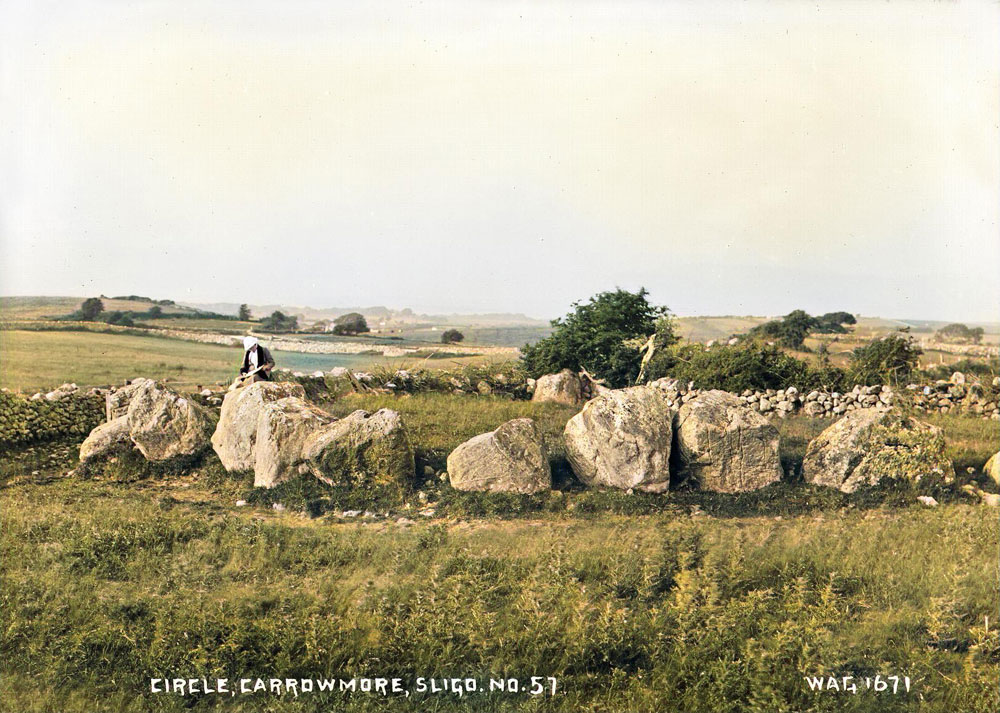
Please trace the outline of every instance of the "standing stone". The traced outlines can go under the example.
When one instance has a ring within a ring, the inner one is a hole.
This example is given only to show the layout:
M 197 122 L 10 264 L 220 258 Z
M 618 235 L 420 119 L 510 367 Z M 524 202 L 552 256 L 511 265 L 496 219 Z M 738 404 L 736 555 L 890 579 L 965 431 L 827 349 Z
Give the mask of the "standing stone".
M 727 493 L 734 493 L 755 490 L 781 480 L 782 472 L 778 450 L 779 436 L 777 429 L 762 416 L 739 402 L 737 398 L 724 391 L 714 390 L 703 393 L 697 398 L 682 406 L 677 416 L 677 441 L 680 459 L 684 472 L 697 481 L 702 489 Z
M 260 381 L 227 393 L 223 401 L 219 422 L 211 440 L 214 449 L 227 471 L 246 471 L 253 470 L 256 462 L 254 452 L 258 428 L 258 420 L 266 404 L 290 397 L 304 398 L 305 394 L 302 385 L 286 382 Z
M 591 486 L 606 486 L 626 490 L 633 488 L 651 492 L 663 492 L 669 489 L 669 463 L 673 431 L 672 422 L 673 413 L 662 390 L 646 386 L 638 386 L 617 390 L 610 390 L 588 401 L 580 412 L 568 421 L 564 431 L 568 459 L 573 470 L 582 482 Z
M 264 404 L 258 415 L 254 452 L 254 487 L 271 488 L 301 473 L 299 466 L 305 464 L 304 448 L 309 438 L 335 421 L 333 417 L 310 405 L 299 397 L 291 396 Z M 308 472 L 308 466 L 301 469 Z
M 917 482 L 925 478 L 936 476 L 948 481 L 954 478 L 954 471 L 951 463 L 944 453 L 945 442 L 940 429 L 911 418 L 905 418 L 895 411 L 880 412 L 874 409 L 859 409 L 850 412 L 826 429 L 809 443 L 803 463 L 803 478 L 809 483 L 837 488 L 843 492 L 851 493 L 863 486 L 877 485 L 883 478 L 897 478 Z
M 569 369 L 564 369 L 558 373 L 545 375 L 536 380 L 532 401 L 537 402 L 550 402 L 573 406 L 579 406 L 583 401 L 583 390 L 580 377 Z
M 461 444 L 447 458 L 447 469 L 452 487 L 460 490 L 497 492 L 534 493 L 551 489 L 551 473 L 548 458 L 541 434 L 532 418 L 519 418 L 508 421 L 492 432 L 481 434 Z

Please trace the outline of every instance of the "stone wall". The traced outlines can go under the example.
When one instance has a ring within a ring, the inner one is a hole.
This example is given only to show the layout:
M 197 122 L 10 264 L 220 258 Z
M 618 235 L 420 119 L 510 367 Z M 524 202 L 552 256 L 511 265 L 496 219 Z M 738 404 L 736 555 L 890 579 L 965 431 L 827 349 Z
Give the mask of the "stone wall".
M 898 391 L 888 386 L 855 386 L 848 392 L 829 392 L 821 390 L 802 391 L 794 387 L 785 389 L 758 391 L 747 390 L 737 395 L 741 402 L 748 404 L 752 409 L 768 416 L 786 417 L 792 415 L 834 418 L 853 410 L 867 408 L 885 411 L 896 405 L 903 406 L 908 405 L 921 412 L 957 413 L 1000 420 L 996 385 L 987 387 L 980 384 L 966 385 L 963 378 L 961 383 L 942 381 L 929 386 L 911 385 Z M 676 408 L 696 397 L 702 391 L 673 379 L 661 379 L 652 383 L 666 392 L 672 407 Z

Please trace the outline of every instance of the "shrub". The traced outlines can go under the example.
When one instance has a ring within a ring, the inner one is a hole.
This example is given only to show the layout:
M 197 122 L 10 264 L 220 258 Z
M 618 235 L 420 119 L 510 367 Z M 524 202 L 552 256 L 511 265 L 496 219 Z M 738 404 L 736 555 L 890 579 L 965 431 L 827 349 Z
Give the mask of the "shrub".
M 853 351 L 848 371 L 849 382 L 864 385 L 891 384 L 895 385 L 908 383 L 915 371 L 922 351 L 910 337 L 895 333 L 875 340 Z
M 82 304 L 78 312 L 79 318 L 85 321 L 94 321 L 100 313 L 104 311 L 104 306 L 102 301 L 98 298 L 87 298 Z
M 668 313 L 665 307 L 650 305 L 647 299 L 648 292 L 642 287 L 636 294 L 620 289 L 595 295 L 586 304 L 574 303 L 573 310 L 564 317 L 551 321 L 554 331 L 550 336 L 522 348 L 522 359 L 527 372 L 534 377 L 568 368 L 575 371 L 585 368 L 597 378 L 605 379 L 610 387 L 622 387 L 634 382 L 640 370 L 642 358 L 641 344 L 655 332 L 662 348 L 676 342 L 671 322 L 660 319 Z
M 441 342 L 446 344 L 449 343 L 457 343 L 464 340 L 464 335 L 459 331 L 455 329 L 450 329 L 443 332 L 441 336 Z
M 959 323 L 954 323 L 944 326 L 936 332 L 936 338 L 940 341 L 980 344 L 984 331 L 982 327 L 970 328 L 967 325 Z
M 799 388 L 838 388 L 843 384 L 843 371 L 832 367 L 813 369 L 804 361 L 783 353 L 778 347 L 754 342 L 744 342 L 733 346 L 721 345 L 706 347 L 698 343 L 679 345 L 663 350 L 653 357 L 648 368 L 649 381 L 666 376 L 693 383 L 700 389 L 720 389 L 736 393 L 746 390 L 761 390 L 786 388 L 793 385 Z

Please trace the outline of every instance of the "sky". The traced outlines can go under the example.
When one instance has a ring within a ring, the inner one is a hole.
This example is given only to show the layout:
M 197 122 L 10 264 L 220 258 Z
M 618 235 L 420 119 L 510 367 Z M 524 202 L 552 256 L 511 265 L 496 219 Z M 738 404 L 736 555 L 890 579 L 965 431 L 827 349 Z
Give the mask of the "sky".
M 428 312 L 518 312 L 549 319 L 601 290 L 647 288 L 653 301 L 683 315 L 848 311 L 871 316 L 978 321 L 1000 317 L 1000 2 L 498 2 L 68 2 L 0 0 L 0 293 L 8 295 L 137 294 L 180 301 L 325 306 L 379 305 Z

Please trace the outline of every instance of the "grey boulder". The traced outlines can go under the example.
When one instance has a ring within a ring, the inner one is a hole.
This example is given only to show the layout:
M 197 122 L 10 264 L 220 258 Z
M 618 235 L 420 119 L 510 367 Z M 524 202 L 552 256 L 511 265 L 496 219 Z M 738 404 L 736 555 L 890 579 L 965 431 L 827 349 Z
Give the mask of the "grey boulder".
M 682 406 L 677 415 L 677 442 L 679 461 L 685 475 L 694 478 L 702 489 L 726 493 L 748 492 L 781 480 L 782 472 L 778 450 L 779 432 L 762 416 L 733 395 L 723 391 L 713 390 L 702 393 Z
M 858 409 L 848 413 L 821 433 L 809 443 L 803 463 L 802 471 L 805 482 L 836 488 L 846 493 L 855 492 L 859 487 L 877 485 L 883 478 L 907 480 L 916 483 L 926 478 L 938 477 L 948 482 L 954 478 L 954 468 L 944 452 L 945 442 L 940 429 L 912 418 L 907 418 L 894 411 L 881 411 L 874 409 Z
M 452 487 L 466 491 L 509 492 L 516 493 L 534 493 L 551 489 L 551 472 L 547 454 L 541 434 L 533 419 L 519 418 L 508 421 L 493 431 L 476 436 L 460 445 L 447 458 L 447 469 Z
M 580 377 L 569 369 L 564 369 L 557 373 L 545 375 L 537 379 L 531 401 L 538 402 L 547 402 L 558 403 L 571 406 L 577 406 L 583 402 L 583 387 Z
M 659 389 L 646 386 L 636 386 L 618 390 L 609 390 L 587 402 L 581 411 L 567 422 L 564 433 L 568 460 L 577 477 L 587 485 L 658 492 L 669 490 L 670 478 L 669 465 L 673 432 L 672 422 L 673 414 L 665 394 Z

